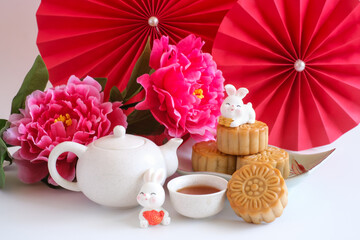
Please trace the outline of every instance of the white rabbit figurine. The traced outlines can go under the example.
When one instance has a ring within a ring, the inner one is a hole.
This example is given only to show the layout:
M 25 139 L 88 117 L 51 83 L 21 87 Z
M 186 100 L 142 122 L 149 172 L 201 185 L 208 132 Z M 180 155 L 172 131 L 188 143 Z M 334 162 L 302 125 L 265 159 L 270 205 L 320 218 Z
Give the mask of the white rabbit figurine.
M 167 211 L 161 207 L 165 200 L 165 192 L 161 184 L 165 177 L 165 170 L 161 168 L 156 170 L 150 169 L 146 171 L 143 178 L 145 183 L 141 188 L 139 193 L 137 196 L 137 201 L 140 205 L 144 207 L 139 214 L 140 223 L 140 227 L 146 228 L 150 225 L 159 225 L 157 224 L 169 225 L 171 220 Z
M 244 104 L 242 100 L 248 93 L 248 89 L 244 88 L 239 88 L 238 90 L 231 84 L 225 85 L 225 89 L 228 95 L 225 99 L 221 106 L 220 110 L 223 117 L 233 119 L 229 127 L 236 127 L 243 124 L 248 123 L 254 123 L 256 115 L 251 103 Z

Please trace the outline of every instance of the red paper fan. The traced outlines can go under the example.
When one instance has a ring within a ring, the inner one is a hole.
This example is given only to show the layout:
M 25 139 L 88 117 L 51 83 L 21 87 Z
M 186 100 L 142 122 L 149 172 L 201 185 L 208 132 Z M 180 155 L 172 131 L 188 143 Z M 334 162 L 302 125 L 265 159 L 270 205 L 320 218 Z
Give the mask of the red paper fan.
M 159 35 L 168 35 L 173 43 L 193 33 L 201 37 L 206 43 L 203 50 L 210 52 L 218 27 L 227 11 L 228 11 L 236 0 L 100 0 L 42 0 L 37 13 L 37 19 L 39 31 L 37 42 L 39 50 L 49 70 L 50 80 L 53 85 L 65 84 L 70 75 L 74 74 L 81 78 L 87 75 L 95 77 L 108 77 L 108 84 L 104 94 L 108 96 L 111 86 L 118 86 L 122 91 L 128 82 L 133 66 L 143 50 L 149 35 L 153 38 Z
M 269 140 L 271 144 L 290 150 L 301 150 L 328 144 L 358 124 L 360 119 L 360 0 L 239 0 L 227 14 L 219 28 L 213 47 L 213 55 L 223 73 L 227 83 L 231 83 L 238 87 L 246 87 L 251 92 L 244 102 L 251 101 L 256 110 L 257 118 L 269 124 L 270 134 Z

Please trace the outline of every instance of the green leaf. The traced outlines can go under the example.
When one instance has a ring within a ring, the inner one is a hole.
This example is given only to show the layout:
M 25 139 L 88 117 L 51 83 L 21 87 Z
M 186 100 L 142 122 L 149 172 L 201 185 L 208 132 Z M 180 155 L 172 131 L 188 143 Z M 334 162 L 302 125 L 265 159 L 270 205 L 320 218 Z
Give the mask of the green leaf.
M 94 78 L 102 87 L 102 91 L 104 91 L 107 81 L 107 78 Z
M 3 163 L 5 159 L 5 157 L 3 153 L 3 147 L 0 147 L 0 188 L 3 188 L 5 184 L 5 173 L 3 167 Z
M 4 142 L 2 138 L 3 136 L 3 132 L 7 130 L 10 126 L 10 122 L 8 120 L 4 119 L 0 119 L 0 149 L 3 146 L 7 153 L 7 147 L 10 145 L 8 145 Z M 12 160 L 12 158 L 10 157 L 4 159 L 7 160 L 11 162 Z
M 5 173 L 3 169 L 3 163 L 0 159 L 0 189 L 4 188 L 5 182 Z
M 45 64 L 42 59 L 40 55 L 38 55 L 32 67 L 25 77 L 25 78 L 18 92 L 15 97 L 14 97 L 12 102 L 11 113 L 20 113 L 19 109 L 24 109 L 25 107 L 25 103 L 26 97 L 34 91 L 39 90 L 43 91 L 45 88 L 48 81 L 49 77 L 48 71 Z
M 1 153 L 0 159 L 2 156 L 2 161 L 6 161 L 5 160 L 10 162 L 11 163 L 12 163 L 12 159 L 8 151 L 8 149 L 6 144 L 1 138 L 0 140 L 0 155 Z
M 151 69 L 149 73 L 149 75 L 152 75 L 156 70 L 155 69 Z
M 122 95 L 119 89 L 115 86 L 113 86 L 110 91 L 110 96 L 109 98 L 110 102 L 114 102 L 118 101 L 122 102 L 124 100 Z
M 131 134 L 142 135 L 156 135 L 162 133 L 164 130 L 164 126 L 159 123 L 153 116 L 149 110 L 135 110 L 128 116 L 127 120 L 128 124 L 127 131 L 127 133 Z
M 4 160 L 11 160 L 11 158 L 9 152 L 7 151 L 7 147 L 5 143 L 1 138 L 0 140 L 0 188 L 3 188 L 5 183 L 5 173 L 3 167 Z
M 2 134 L 5 130 L 9 128 L 10 124 L 10 122 L 8 120 L 4 119 L 0 119 L 0 136 L 2 136 Z
M 149 65 L 151 49 L 150 46 L 150 38 L 148 38 L 147 42 L 144 49 L 142 53 L 138 59 L 134 67 L 129 81 L 123 93 L 124 98 L 124 102 L 126 102 L 141 91 L 144 88 L 140 85 L 142 84 L 137 83 L 137 78 L 144 74 L 148 74 L 151 69 Z
M 2 136 L 3 132 L 7 129 L 9 128 L 10 124 L 7 120 L 3 119 L 0 119 L 0 160 L 0 188 L 3 188 L 5 183 L 5 173 L 3 169 L 3 166 L 4 160 L 7 160 L 11 162 L 11 160 L 12 160 L 8 151 L 6 143 L 3 141 Z

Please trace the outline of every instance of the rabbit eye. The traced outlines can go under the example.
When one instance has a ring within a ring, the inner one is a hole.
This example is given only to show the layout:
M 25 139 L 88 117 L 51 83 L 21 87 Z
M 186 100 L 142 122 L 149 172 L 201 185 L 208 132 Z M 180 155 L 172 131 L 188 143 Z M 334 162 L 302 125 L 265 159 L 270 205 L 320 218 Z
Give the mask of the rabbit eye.
M 237 107 L 241 107 L 241 105 L 237 105 Z
M 230 106 L 230 103 L 227 103 L 225 104 Z
M 151 195 L 156 195 L 156 193 L 151 193 Z
M 141 195 L 144 195 L 144 192 L 140 192 Z

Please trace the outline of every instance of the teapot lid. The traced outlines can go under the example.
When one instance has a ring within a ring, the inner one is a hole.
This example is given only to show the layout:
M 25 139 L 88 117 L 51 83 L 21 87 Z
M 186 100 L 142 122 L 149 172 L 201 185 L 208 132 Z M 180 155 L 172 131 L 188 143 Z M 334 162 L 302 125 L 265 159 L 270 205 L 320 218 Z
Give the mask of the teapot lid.
M 124 127 L 120 125 L 119 125 L 115 127 L 113 131 L 113 135 L 108 135 L 110 136 L 103 137 L 94 142 L 94 146 L 105 149 L 114 150 L 126 149 L 137 148 L 145 144 L 145 140 L 141 137 L 129 134 L 126 134 L 126 131 Z

